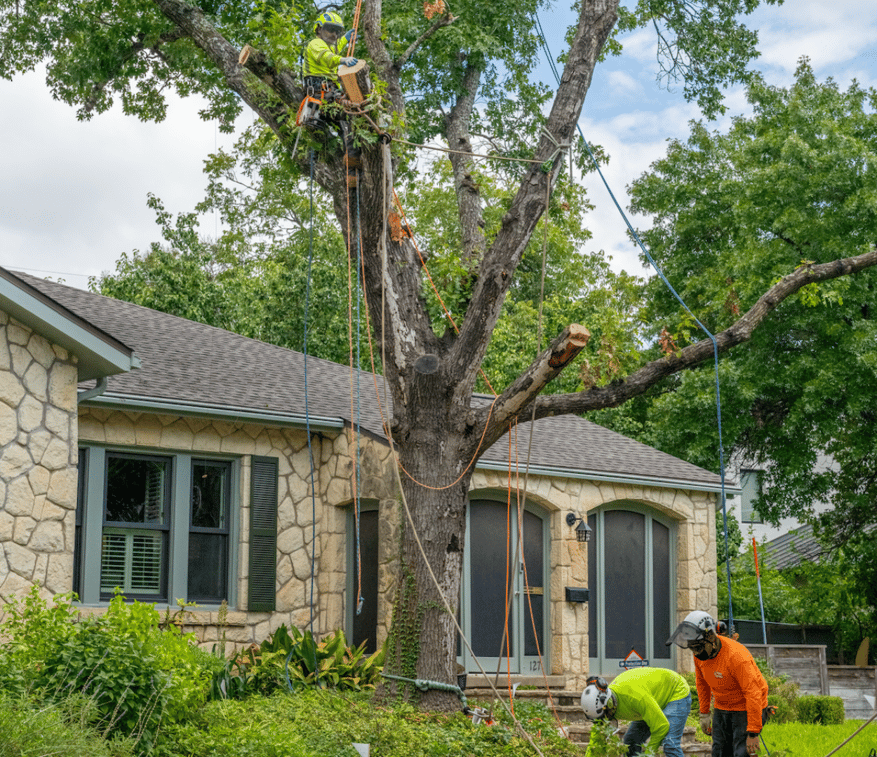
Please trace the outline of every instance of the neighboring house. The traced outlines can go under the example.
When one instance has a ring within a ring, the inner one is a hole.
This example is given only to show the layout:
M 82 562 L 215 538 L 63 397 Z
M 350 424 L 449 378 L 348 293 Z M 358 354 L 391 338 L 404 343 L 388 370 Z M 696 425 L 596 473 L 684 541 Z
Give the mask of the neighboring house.
M 776 526 L 766 522 L 755 509 L 754 504 L 762 492 L 762 478 L 764 474 L 764 467 L 744 461 L 732 461 L 731 469 L 735 472 L 741 493 L 727 495 L 727 505 L 728 515 L 737 519 L 742 533 L 751 543 L 752 536 L 760 544 L 794 532 L 806 525 L 796 518 L 783 518 Z M 830 508 L 829 504 L 817 501 L 813 503 L 813 513 L 820 513 Z M 820 454 L 815 468 L 822 470 L 827 468 L 831 461 Z
M 84 608 L 103 608 L 119 586 L 127 597 L 175 608 L 178 599 L 198 602 L 186 621 L 203 645 L 224 638 L 237 645 L 263 639 L 284 622 L 322 634 L 343 627 L 351 640 L 374 647 L 384 641 L 391 621 L 401 518 L 393 460 L 382 422 L 389 413 L 379 377 L 166 314 L 0 268 L 0 597 L 22 594 L 38 582 L 47 594 L 76 591 Z M 460 620 L 483 667 L 496 669 L 503 632 L 507 535 L 514 545 L 521 528 L 525 562 L 509 570 L 514 596 L 509 625 L 511 673 L 541 676 L 541 668 L 578 686 L 587 672 L 613 674 L 632 649 L 655 665 L 686 669 L 692 662 L 664 643 L 678 619 L 693 609 L 716 610 L 715 509 L 720 483 L 718 476 L 574 416 L 564 416 L 535 422 L 522 522 L 506 518 L 510 474 L 508 438 L 500 440 L 479 461 L 472 479 Z M 578 543 L 568 517 L 584 518 L 594 534 L 589 543 Z M 518 426 L 516 457 L 523 462 L 529 446 L 530 424 Z M 362 399 L 352 424 L 351 385 Z M 477 668 L 467 650 L 458 659 L 469 672 Z M 359 508 L 352 478 L 359 455 Z M 362 610 L 355 612 L 361 584 Z

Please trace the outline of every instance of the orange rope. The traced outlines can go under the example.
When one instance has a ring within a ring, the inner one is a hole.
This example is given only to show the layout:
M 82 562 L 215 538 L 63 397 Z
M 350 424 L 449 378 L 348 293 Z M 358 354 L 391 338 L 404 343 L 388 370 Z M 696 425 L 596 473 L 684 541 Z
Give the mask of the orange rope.
M 358 35 L 358 28 L 360 17 L 362 2 L 362 0 L 357 0 L 353 22 L 353 34 L 351 38 L 349 47 L 347 54 L 352 57 L 354 52 L 355 45 Z
M 512 470 L 509 464 L 507 492 L 506 552 L 505 609 L 505 642 L 507 666 L 507 689 L 512 713 L 514 714 L 514 700 L 511 682 L 511 675 L 510 670 L 511 666 L 510 633 L 509 625 L 510 605 L 509 577 L 511 572 L 511 514 Z M 511 460 L 512 444 L 512 434 L 510 428 L 509 439 L 509 460 Z

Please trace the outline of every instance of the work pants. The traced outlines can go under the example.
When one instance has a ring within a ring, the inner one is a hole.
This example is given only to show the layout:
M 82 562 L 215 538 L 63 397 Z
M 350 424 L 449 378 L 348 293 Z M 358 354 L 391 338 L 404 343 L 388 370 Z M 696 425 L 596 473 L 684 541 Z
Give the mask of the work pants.
M 746 711 L 729 711 L 714 709 L 712 716 L 712 757 L 747 757 L 746 742 L 748 718 Z M 762 709 L 762 726 L 766 724 L 772 711 L 770 707 Z
M 691 698 L 690 694 L 682 698 L 670 702 L 663 708 L 663 712 L 669 723 L 669 731 L 662 743 L 665 757 L 683 757 L 681 746 L 682 738 L 687 719 L 691 712 Z M 651 736 L 651 731 L 645 721 L 632 721 L 628 727 L 623 740 L 628 747 L 628 757 L 635 757 L 641 753 L 644 744 L 648 743 Z

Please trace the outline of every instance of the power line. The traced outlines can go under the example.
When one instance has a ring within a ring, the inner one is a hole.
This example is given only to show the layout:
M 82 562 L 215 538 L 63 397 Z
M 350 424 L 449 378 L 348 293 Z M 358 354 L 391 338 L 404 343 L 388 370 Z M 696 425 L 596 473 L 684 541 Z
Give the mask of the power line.
M 91 274 L 86 274 L 40 269 L 36 269 L 18 265 L 16 264 L 4 264 L 4 267 L 10 270 L 20 270 L 29 272 L 42 273 L 64 276 L 75 276 L 83 278 L 89 278 Z

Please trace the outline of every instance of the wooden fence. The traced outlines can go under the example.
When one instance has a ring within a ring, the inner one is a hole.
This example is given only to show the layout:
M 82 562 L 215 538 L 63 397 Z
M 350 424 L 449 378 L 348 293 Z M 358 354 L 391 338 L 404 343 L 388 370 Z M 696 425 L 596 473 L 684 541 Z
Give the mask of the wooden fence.
M 777 675 L 787 675 L 789 679 L 799 684 L 801 693 L 829 695 L 829 679 L 827 671 L 825 645 L 802 645 L 746 644 L 754 657 L 766 658 Z
M 877 677 L 875 677 L 875 666 L 860 667 L 846 665 L 828 666 L 829 683 L 831 695 L 841 697 L 844 701 L 846 718 L 865 720 L 874 713 L 874 700 L 877 695 Z M 866 695 L 872 698 L 871 703 L 866 700 Z
M 873 714 L 875 707 L 865 696 L 877 698 L 877 666 L 826 665 L 825 645 L 815 645 L 745 644 L 754 656 L 768 659 L 775 673 L 788 676 L 790 680 L 799 683 L 801 694 L 816 694 L 837 696 L 843 698 L 846 719 L 866 719 Z

